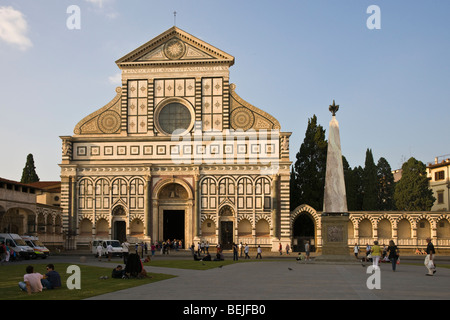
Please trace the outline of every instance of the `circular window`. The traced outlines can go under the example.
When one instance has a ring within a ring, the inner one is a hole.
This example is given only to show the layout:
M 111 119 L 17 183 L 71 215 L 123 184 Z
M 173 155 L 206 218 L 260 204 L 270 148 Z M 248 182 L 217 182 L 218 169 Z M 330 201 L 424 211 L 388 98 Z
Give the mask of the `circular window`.
M 159 112 L 158 117 L 158 123 L 161 129 L 167 134 L 172 134 L 176 130 L 180 130 L 184 132 L 190 128 L 192 119 L 191 112 L 187 107 L 180 103 L 176 102 L 172 102 L 163 106 Z

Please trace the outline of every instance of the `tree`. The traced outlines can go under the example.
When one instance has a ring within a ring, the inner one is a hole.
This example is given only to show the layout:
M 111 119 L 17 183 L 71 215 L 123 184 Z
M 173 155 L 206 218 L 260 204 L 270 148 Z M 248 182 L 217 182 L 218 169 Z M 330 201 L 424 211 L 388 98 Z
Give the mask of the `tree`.
M 343 155 L 343 165 L 345 185 L 346 189 L 347 203 L 348 210 L 351 211 L 361 210 L 361 180 L 360 175 L 357 168 L 353 169 L 349 166 L 348 162 Z
M 365 166 L 364 168 L 362 185 L 363 191 L 363 195 L 362 210 L 377 210 L 378 183 L 377 178 L 377 169 L 373 159 L 372 149 L 367 149 L 366 154 Z
M 378 192 L 377 203 L 378 210 L 395 210 L 394 195 L 394 178 L 391 167 L 385 158 L 381 157 L 378 162 L 377 165 Z
M 432 191 L 429 187 L 429 181 L 427 177 L 425 164 L 412 157 L 402 165 L 402 176 L 395 186 L 394 198 L 397 209 L 407 211 L 429 211 L 433 205 L 435 198 Z
M 25 166 L 23 170 L 21 181 L 21 183 L 25 183 L 26 184 L 36 182 L 40 181 L 39 180 L 39 178 L 35 170 L 36 168 L 35 169 L 34 159 L 32 154 L 28 154 Z
M 327 142 L 325 139 L 325 131 L 322 126 L 318 125 L 316 114 L 308 120 L 308 126 L 306 131 L 304 140 L 296 156 L 296 160 L 290 178 L 295 180 L 291 185 L 292 190 L 299 193 L 294 195 L 291 190 L 291 207 L 305 203 L 307 203 L 318 211 L 323 210 L 323 203 L 325 180 L 327 148 Z

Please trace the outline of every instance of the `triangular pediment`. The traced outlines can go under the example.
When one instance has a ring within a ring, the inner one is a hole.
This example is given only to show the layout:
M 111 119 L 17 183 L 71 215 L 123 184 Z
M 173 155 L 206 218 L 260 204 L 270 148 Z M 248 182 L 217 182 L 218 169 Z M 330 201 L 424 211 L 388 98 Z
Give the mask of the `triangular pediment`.
M 148 65 L 187 64 L 200 64 L 204 63 L 223 64 L 230 66 L 234 64 L 234 57 L 215 47 L 191 35 L 176 27 L 172 28 L 141 46 L 115 62 L 120 67 L 127 67 Z

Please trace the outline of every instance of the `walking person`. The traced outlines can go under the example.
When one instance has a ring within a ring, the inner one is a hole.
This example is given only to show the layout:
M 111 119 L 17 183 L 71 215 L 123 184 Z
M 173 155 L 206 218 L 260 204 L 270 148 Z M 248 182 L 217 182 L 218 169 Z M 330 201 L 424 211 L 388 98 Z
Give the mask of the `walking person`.
M 354 254 L 356 259 L 358 260 L 359 249 L 359 245 L 358 247 L 357 243 L 355 243 L 354 250 Z
M 244 252 L 245 254 L 245 259 L 250 259 L 249 254 L 249 248 L 248 244 L 245 244 Z
M 289 255 L 290 247 L 289 243 L 287 243 L 285 247 L 286 253 L 288 255 Z
M 427 276 L 432 276 L 436 273 L 436 269 L 434 261 L 435 253 L 435 249 L 430 237 L 429 237 L 426 239 L 427 245 L 426 251 L 427 255 L 424 262 L 425 265 L 428 270 Z
M 262 259 L 262 254 L 261 256 L 262 250 L 260 246 L 261 245 L 258 245 L 257 249 L 257 253 L 256 260 L 259 256 L 260 259 Z
M 370 252 L 371 252 L 372 259 L 373 261 L 373 265 L 375 268 L 379 268 L 379 262 L 381 254 L 381 249 L 379 245 L 378 246 L 378 241 L 374 241 L 374 245 L 372 247 Z
M 281 256 L 282 254 L 282 246 L 280 242 L 279 244 L 279 252 Z
M 389 255 L 388 256 L 389 261 L 392 263 L 392 268 L 393 272 L 395 272 L 398 259 L 399 259 L 399 250 L 397 246 L 395 244 L 393 240 L 390 240 L 389 243 L 389 247 L 388 245 L 387 251 Z

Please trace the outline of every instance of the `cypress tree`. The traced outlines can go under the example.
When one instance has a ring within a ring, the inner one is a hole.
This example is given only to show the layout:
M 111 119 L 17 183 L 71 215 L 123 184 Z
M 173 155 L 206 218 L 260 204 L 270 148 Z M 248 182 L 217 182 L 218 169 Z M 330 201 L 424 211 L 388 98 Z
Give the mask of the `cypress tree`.
M 302 204 L 305 203 L 320 211 L 323 209 L 323 202 L 326 167 L 327 143 L 325 139 L 325 131 L 322 126 L 318 125 L 316 114 L 308 120 L 308 126 L 306 131 L 304 140 L 296 157 L 296 161 L 294 165 L 295 186 L 298 193 L 294 203 Z
M 28 154 L 25 166 L 23 170 L 22 177 L 20 182 L 26 184 L 36 182 L 40 181 L 39 180 L 39 178 L 35 170 L 36 168 L 35 169 L 34 159 L 32 154 Z
M 366 211 L 367 210 L 377 210 L 378 185 L 377 176 L 377 169 L 373 159 L 372 149 L 367 149 L 366 154 L 365 165 L 363 175 L 363 195 L 362 210 Z
M 394 197 L 394 178 L 391 167 L 385 158 L 381 157 L 378 162 L 377 165 L 378 192 L 377 204 L 378 210 L 395 210 Z
M 343 166 L 345 185 L 346 189 L 347 203 L 348 210 L 351 211 L 357 210 L 358 185 L 358 183 L 357 178 L 355 173 L 350 167 L 348 163 L 348 162 L 344 156 L 342 156 L 343 162 Z

